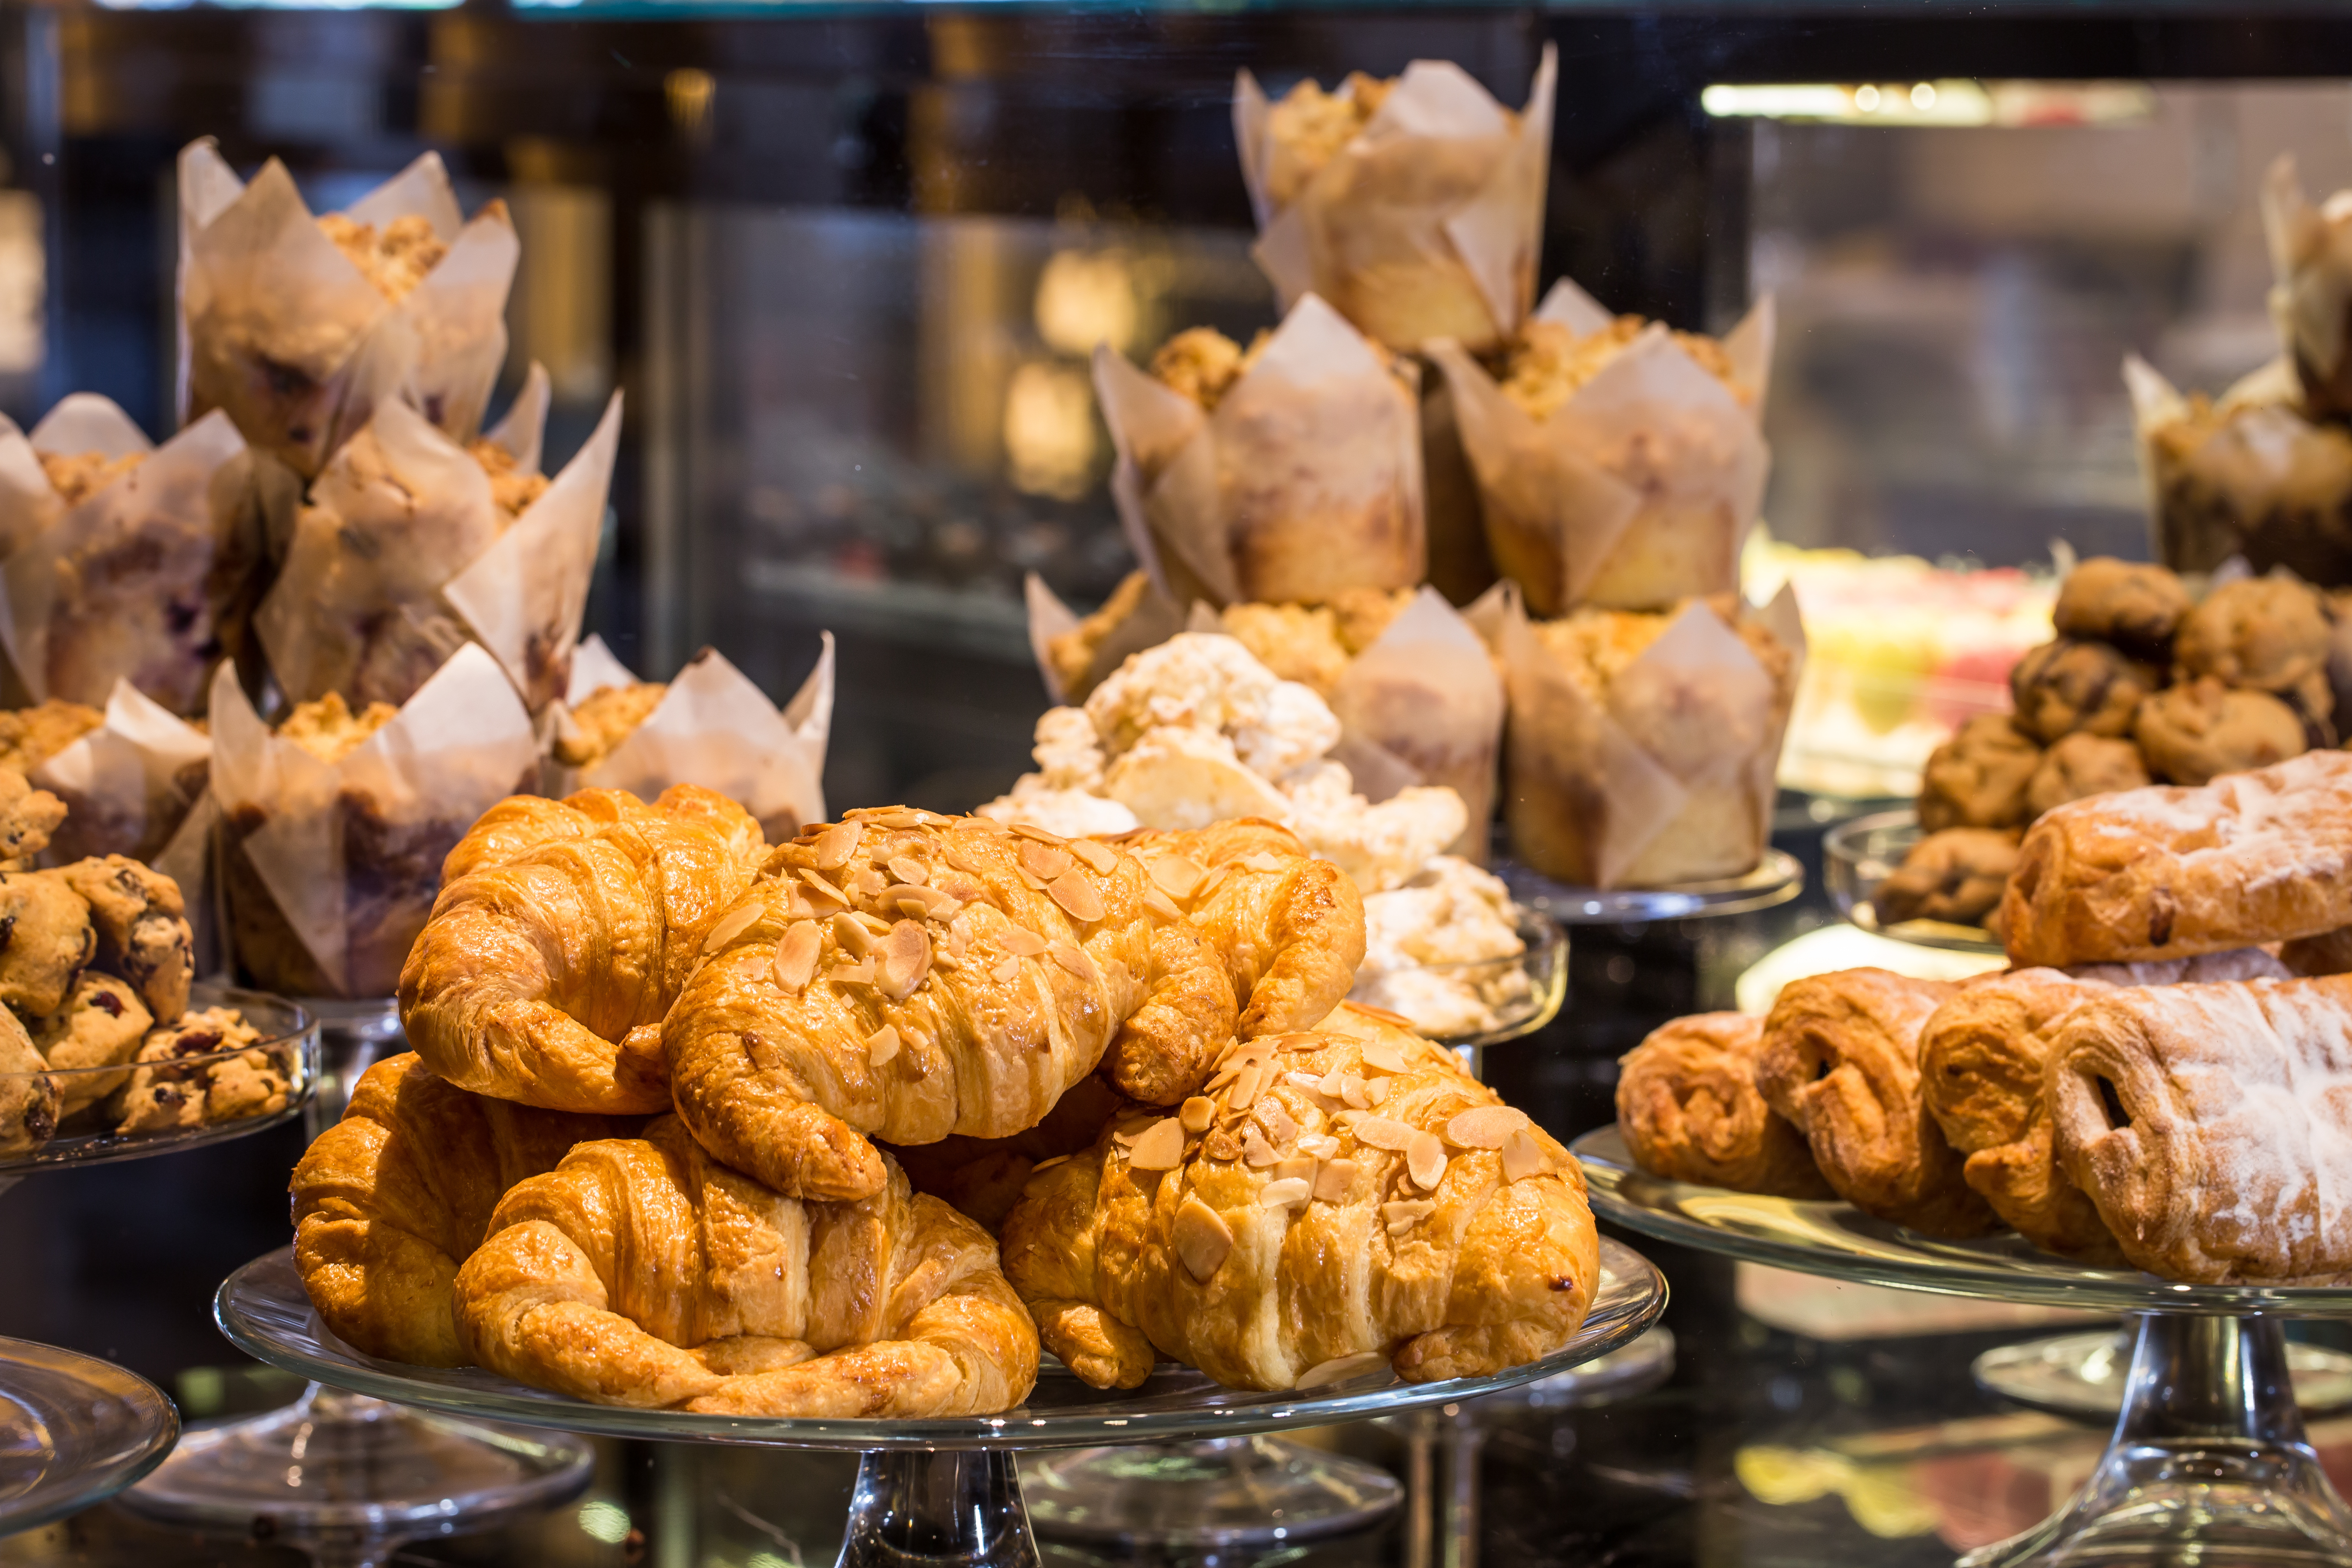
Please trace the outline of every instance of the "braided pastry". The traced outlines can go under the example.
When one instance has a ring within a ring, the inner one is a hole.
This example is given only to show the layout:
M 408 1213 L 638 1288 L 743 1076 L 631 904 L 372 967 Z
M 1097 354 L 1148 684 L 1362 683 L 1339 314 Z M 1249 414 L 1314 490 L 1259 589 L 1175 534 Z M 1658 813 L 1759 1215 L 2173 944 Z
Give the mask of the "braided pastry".
M 850 813 L 840 825 L 814 826 L 773 852 L 755 886 L 710 933 L 711 956 L 688 984 L 664 1026 L 663 1044 L 678 1115 L 714 1155 L 789 1196 L 854 1200 L 880 1191 L 885 1165 L 869 1137 L 896 1144 L 930 1144 L 955 1133 L 994 1139 L 1029 1129 L 1097 1065 L 1127 1095 L 1171 1104 L 1196 1088 L 1233 1031 L 1234 998 L 1213 951 L 1129 855 L 1090 840 L 1063 840 L 1040 829 L 894 808 Z
M 1292 831 L 1260 818 L 1240 818 L 1186 831 L 1139 830 L 1117 841 L 1143 862 L 1155 882 L 1204 933 L 1227 968 L 1241 1012 L 1235 1032 L 1241 1038 L 1313 1028 L 1348 994 L 1366 952 L 1365 917 L 1360 891 L 1337 864 L 1312 857 Z
M 654 1114 L 669 1109 L 668 1089 L 659 1047 L 659 1023 L 698 959 L 707 932 L 750 883 L 761 845 L 757 824 L 733 802 L 697 785 L 673 785 L 650 807 L 622 791 L 583 791 L 562 802 L 515 796 L 488 812 L 448 855 L 446 880 L 400 975 L 403 1027 L 429 1068 L 459 1087 L 548 1109 L 599 1114 Z
M 374 1063 L 361 1078 L 341 1120 L 314 1141 L 295 1169 L 291 1184 L 297 1267 L 311 1301 L 337 1336 L 367 1354 L 411 1363 L 448 1366 L 466 1362 L 453 1322 L 451 1288 L 459 1266 L 481 1241 L 499 1196 L 517 1182 L 552 1169 L 574 1143 L 626 1134 L 635 1121 L 545 1111 L 469 1093 L 434 1077 L 411 1052 Z
M 1412 1383 L 1490 1373 L 1560 1350 L 1581 1325 L 1598 1280 L 1597 1237 L 1578 1165 L 1554 1141 L 1465 1073 L 1448 1052 L 1365 1010 L 1343 1005 L 1325 1030 L 1239 1042 L 1204 1095 L 1172 1115 L 1129 1105 L 1085 1153 L 1041 1164 L 1000 1232 L 1006 1274 L 1034 1316 L 1046 1346 L 1092 1385 L 1135 1387 L 1162 1352 L 1234 1387 L 1309 1387 L 1386 1364 Z
M 660 1118 L 639 1138 L 591 1142 L 573 1149 L 555 1171 L 518 1185 L 499 1203 L 488 1239 L 459 1271 L 455 1292 L 462 1342 L 479 1364 L 528 1384 L 602 1404 L 769 1416 L 841 1417 L 951 1415 L 1004 1411 L 1026 1397 L 1040 1362 L 1036 1332 L 997 1267 L 995 1245 L 984 1231 L 936 1198 L 914 1194 L 893 1164 L 874 1196 L 849 1204 L 806 1203 L 782 1196 L 713 1162 L 674 1117 Z

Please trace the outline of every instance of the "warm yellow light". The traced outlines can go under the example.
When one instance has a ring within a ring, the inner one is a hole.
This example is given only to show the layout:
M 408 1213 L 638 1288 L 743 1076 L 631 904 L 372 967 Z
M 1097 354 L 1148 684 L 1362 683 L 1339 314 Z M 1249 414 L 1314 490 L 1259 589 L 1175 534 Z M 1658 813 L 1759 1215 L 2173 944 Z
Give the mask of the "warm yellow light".
M 1071 355 L 1090 355 L 1097 344 L 1108 342 L 1114 351 L 1127 353 L 1136 338 L 1139 316 L 1136 282 L 1127 252 L 1118 249 L 1099 251 L 1061 250 L 1053 254 L 1041 273 L 1034 307 L 1039 335 L 1047 345 Z
M 1866 112 L 1875 111 L 1879 106 L 1880 93 L 1874 86 L 1864 85 L 1856 89 L 1853 95 L 1853 106 Z
M 1085 370 L 1077 365 L 1036 360 L 1019 366 L 1007 387 L 1002 434 L 1012 483 L 1022 491 L 1074 500 L 1083 494 L 1093 476 L 1097 447 L 1092 386 Z
M 2147 121 L 2155 111 L 2154 94 L 2144 83 L 1979 81 L 1968 78 L 1885 88 L 1869 84 L 1714 84 L 1702 90 L 1701 106 L 1712 116 L 1915 127 L 2101 125 Z
M 1937 100 L 1937 91 L 1932 84 L 1923 82 L 1914 86 L 1910 92 L 1910 101 L 1916 109 L 1926 110 L 1933 108 Z

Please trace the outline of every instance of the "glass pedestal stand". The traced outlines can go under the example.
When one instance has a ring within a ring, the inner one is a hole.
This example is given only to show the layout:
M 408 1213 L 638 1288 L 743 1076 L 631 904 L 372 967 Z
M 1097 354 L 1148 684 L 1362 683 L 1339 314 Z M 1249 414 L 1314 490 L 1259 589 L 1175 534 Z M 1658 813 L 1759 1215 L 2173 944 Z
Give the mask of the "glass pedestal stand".
M 2126 1271 L 2091 1268 L 2038 1253 L 2014 1235 L 1968 1242 L 1942 1242 L 1865 1217 L 1842 1202 L 1779 1199 L 1658 1180 L 1637 1171 L 1613 1126 L 1578 1139 L 1597 1214 L 1643 1234 L 1771 1266 L 1894 1288 L 2138 1314 L 2138 1332 L 2114 1433 L 2091 1479 L 2063 1510 L 2034 1530 L 1965 1555 L 1960 1568 L 2017 1568 L 2117 1563 L 2267 1568 L 2352 1562 L 2352 1517 L 2319 1467 L 2294 1398 L 2281 1321 L 2287 1316 L 2352 1316 L 2352 1289 L 2180 1285 Z
M 1281 1429 L 1317 1426 L 1475 1398 L 1604 1354 L 1642 1333 L 1665 1304 L 1665 1281 L 1637 1252 L 1604 1239 L 1594 1305 L 1577 1338 L 1553 1357 L 1491 1378 L 1424 1384 L 1397 1384 L 1388 1368 L 1310 1391 L 1260 1393 L 1223 1388 L 1190 1368 L 1163 1367 L 1135 1391 L 1094 1391 L 1050 1359 L 1025 1405 L 1003 1415 L 893 1421 L 737 1417 L 591 1405 L 522 1386 L 476 1368 L 431 1369 L 379 1362 L 355 1352 L 328 1333 L 311 1310 L 287 1248 L 257 1259 L 226 1280 L 216 1300 L 216 1319 L 232 1343 L 272 1365 L 357 1393 L 475 1420 L 486 1417 L 567 1432 L 862 1452 L 840 1563 L 845 1568 L 1030 1568 L 1038 1562 L 1012 1449 L 1087 1449 L 1123 1440 L 1155 1444 L 1241 1438 Z
M 420 1415 L 380 1400 L 340 1393 L 313 1382 L 290 1407 L 194 1428 L 164 1463 L 121 1500 L 148 1517 L 299 1545 L 323 1568 L 356 1568 L 382 1561 L 405 1541 L 489 1529 L 509 1517 L 561 1500 L 586 1487 L 593 1460 L 588 1446 L 572 1439 Z M 320 1019 L 320 1063 L 305 1125 L 311 1139 L 341 1117 L 359 1078 L 375 1060 L 405 1048 L 395 1003 L 383 999 L 309 999 L 302 1005 Z
M 2095 1331 L 1994 1348 L 1980 1354 L 1971 1365 L 1972 1378 L 1982 1390 L 2025 1407 L 2069 1417 L 2112 1421 L 2121 1410 L 2138 1334 L 2136 1322 L 2116 1331 Z M 2285 1348 L 2296 1405 L 2307 1415 L 2333 1413 L 2352 1405 L 2352 1355 L 2291 1340 Z

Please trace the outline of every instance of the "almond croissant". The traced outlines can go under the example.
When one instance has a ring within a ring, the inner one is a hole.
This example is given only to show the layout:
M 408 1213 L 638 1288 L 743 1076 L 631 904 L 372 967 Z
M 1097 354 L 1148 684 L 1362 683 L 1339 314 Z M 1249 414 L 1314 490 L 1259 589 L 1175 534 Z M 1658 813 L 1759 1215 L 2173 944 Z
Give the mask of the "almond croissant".
M 1116 1088 L 1139 1100 L 1171 1104 L 1196 1088 L 1234 1030 L 1234 998 L 1214 952 L 1131 857 L 1101 844 L 967 818 L 895 808 L 856 812 L 775 849 L 753 888 L 710 933 L 711 956 L 689 981 L 664 1025 L 663 1044 L 677 1112 L 707 1150 L 789 1196 L 854 1200 L 880 1191 L 886 1166 L 868 1138 L 897 1144 L 931 1144 L 952 1134 L 1001 1138 L 1030 1128 L 1099 1063 Z
M 1237 818 L 1186 831 L 1139 830 L 1116 841 L 1143 862 L 1157 885 L 1201 928 L 1226 966 L 1241 1010 L 1235 1032 L 1242 1038 L 1313 1028 L 1345 997 L 1366 954 L 1365 918 L 1360 891 L 1337 864 L 1312 858 L 1292 831 L 1259 818 Z
M 1232 1386 L 1276 1389 L 1313 1385 L 1386 1363 L 1412 1383 L 1488 1373 L 1559 1351 L 1581 1326 L 1598 1281 L 1597 1237 L 1579 1166 L 1555 1142 L 1462 1071 L 1449 1053 L 1371 1013 L 1343 1005 L 1323 1030 L 1239 1043 L 1204 1096 L 1172 1116 L 1130 1105 L 1086 1153 L 1041 1164 L 1000 1232 L 1005 1274 L 1035 1316 L 1045 1344 L 1094 1386 L 1137 1386 L 1162 1352 Z
M 579 1142 L 626 1135 L 635 1121 L 539 1110 L 458 1089 L 427 1072 L 413 1052 L 374 1063 L 361 1078 L 341 1120 L 314 1141 L 295 1169 L 291 1184 L 298 1270 L 313 1304 L 336 1335 L 368 1355 L 413 1363 L 448 1366 L 465 1363 L 453 1320 L 451 1288 L 459 1266 L 481 1241 L 499 1196 L 522 1179 L 551 1170 Z
M 456 1289 L 460 1335 L 478 1364 L 530 1384 L 602 1404 L 769 1416 L 839 1417 L 953 1415 L 1003 1411 L 1026 1397 L 1039 1365 L 1039 1343 L 1028 1317 L 998 1269 L 995 1245 L 985 1232 L 937 1199 L 914 1194 L 894 1165 L 876 1195 L 852 1204 L 805 1203 L 780 1195 L 710 1160 L 674 1117 L 662 1117 L 637 1137 L 580 1145 L 551 1173 L 523 1183 L 500 1200 L 487 1240 L 460 1270 Z
M 673 785 L 650 807 L 622 790 L 585 790 L 562 802 L 514 796 L 488 811 L 447 856 L 445 886 L 401 973 L 399 1000 L 407 1037 L 431 1070 L 465 1089 L 553 1110 L 602 1114 L 654 1114 L 670 1109 L 658 1026 L 698 958 L 706 933 L 748 886 L 763 847 L 757 823 L 731 800 L 697 785 Z

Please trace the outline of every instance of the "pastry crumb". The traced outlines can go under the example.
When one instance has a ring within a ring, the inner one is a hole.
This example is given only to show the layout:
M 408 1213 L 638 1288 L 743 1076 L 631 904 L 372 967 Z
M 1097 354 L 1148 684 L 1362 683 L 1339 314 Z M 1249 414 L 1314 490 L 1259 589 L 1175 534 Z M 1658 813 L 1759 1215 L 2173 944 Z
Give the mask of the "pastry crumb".
M 394 705 L 377 700 L 354 716 L 339 692 L 330 692 L 324 697 L 298 705 L 278 729 L 278 736 L 299 745 L 323 763 L 337 763 L 394 718 L 398 710 Z

